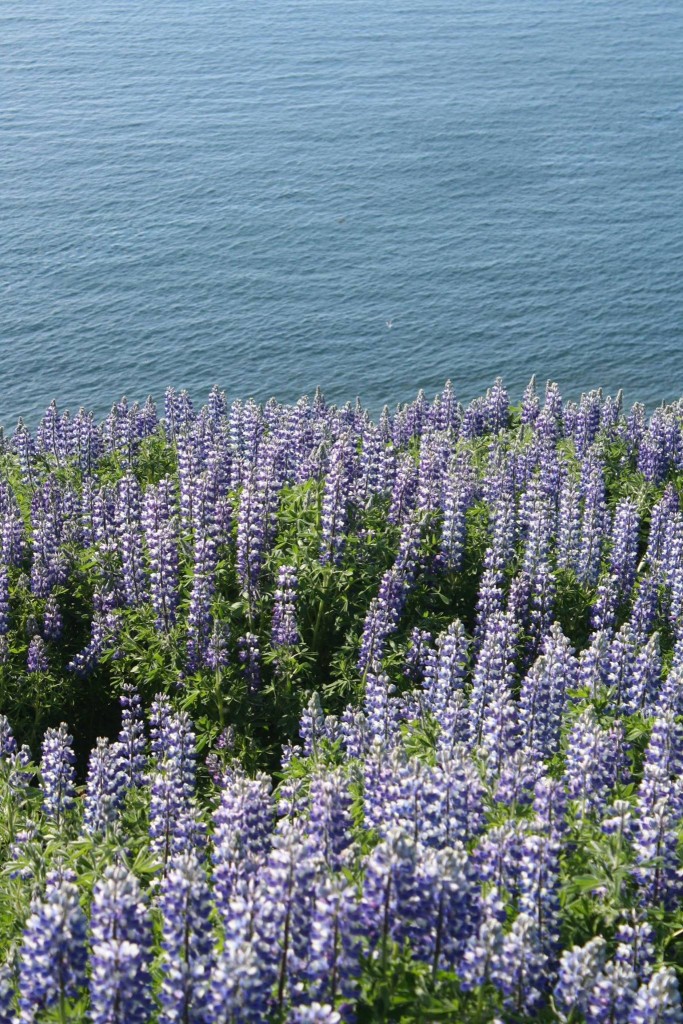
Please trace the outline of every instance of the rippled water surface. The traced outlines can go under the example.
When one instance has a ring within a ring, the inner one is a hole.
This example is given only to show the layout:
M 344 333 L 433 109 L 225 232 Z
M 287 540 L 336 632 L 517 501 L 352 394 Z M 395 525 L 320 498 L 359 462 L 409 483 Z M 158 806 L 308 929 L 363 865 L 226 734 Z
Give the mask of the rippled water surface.
M 293 399 L 320 384 L 334 401 L 360 397 L 374 409 L 435 389 L 451 376 L 461 399 L 471 399 L 501 373 L 517 398 L 532 372 L 558 380 L 567 398 L 596 385 L 651 403 L 683 394 L 683 4 L 678 0 L 405 0 L 166 0 L 137 4 L 121 0 L 5 0 L 0 7 L 0 422 L 36 418 L 52 397 L 71 407 L 83 404 L 102 413 L 123 393 L 140 400 L 172 383 L 201 399 L 215 381 L 232 395 Z

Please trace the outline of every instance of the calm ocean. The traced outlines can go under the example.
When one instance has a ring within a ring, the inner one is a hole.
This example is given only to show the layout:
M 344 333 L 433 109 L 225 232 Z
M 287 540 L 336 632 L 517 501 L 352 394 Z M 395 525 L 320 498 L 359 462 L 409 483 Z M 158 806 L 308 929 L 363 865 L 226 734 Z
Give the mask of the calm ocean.
M 517 399 L 532 372 L 558 381 L 566 398 L 597 385 L 651 405 L 683 394 L 683 3 L 679 0 L 188 0 L 4 0 L 0 7 L 0 422 L 11 427 L 20 414 L 33 424 L 51 398 L 75 410 L 81 403 L 103 415 L 115 399 L 161 398 L 168 383 L 203 399 L 214 381 L 234 396 L 292 400 L 320 384 L 333 401 L 361 398 L 374 410 L 439 388 L 449 376 L 463 401 L 481 393 L 500 373 Z

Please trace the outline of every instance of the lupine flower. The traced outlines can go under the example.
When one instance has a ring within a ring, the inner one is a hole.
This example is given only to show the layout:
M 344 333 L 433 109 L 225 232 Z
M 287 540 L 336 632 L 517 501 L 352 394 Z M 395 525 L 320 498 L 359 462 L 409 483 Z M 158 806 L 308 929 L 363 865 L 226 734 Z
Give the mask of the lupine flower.
M 74 786 L 75 778 L 75 756 L 72 749 L 73 738 L 68 734 L 66 724 L 62 723 L 58 728 L 46 730 L 42 746 L 41 774 L 43 791 L 43 806 L 47 815 L 61 824 L 65 815 L 74 805 L 75 790 Z
M 43 631 L 45 639 L 52 641 L 56 641 L 60 639 L 63 629 L 63 619 L 55 595 L 51 593 L 46 601 L 43 624 Z
M 351 807 L 352 800 L 348 788 L 348 782 L 342 768 L 316 774 L 311 780 L 309 821 L 307 831 L 316 848 L 332 871 L 339 871 L 347 861 L 352 840 L 351 835 L 352 824 Z
M 503 938 L 501 920 L 502 905 L 496 895 L 492 894 L 482 899 L 478 924 L 476 929 L 467 942 L 457 971 L 463 990 L 468 992 L 480 985 L 492 982 L 494 972 L 500 961 L 500 954 Z
M 61 1001 L 74 999 L 85 984 L 86 948 L 86 918 L 80 906 L 74 873 L 53 872 L 48 876 L 44 897 L 34 903 L 23 934 L 20 957 L 19 990 L 20 1021 L 24 1024 L 33 1024 L 43 1012 L 60 1007 Z
M 524 744 L 544 757 L 552 756 L 558 750 L 562 720 L 567 692 L 575 689 L 577 684 L 578 666 L 571 647 L 557 622 L 551 628 L 545 640 L 541 654 L 522 682 L 519 711 L 522 734 Z
M 167 631 L 174 624 L 178 599 L 178 585 L 179 577 L 177 541 L 175 523 L 175 501 L 170 480 L 166 477 L 155 487 L 150 485 L 144 496 L 141 520 L 149 555 L 150 595 L 156 615 L 157 628 Z
M 214 870 L 213 874 L 217 908 L 222 915 L 229 914 L 229 900 L 242 889 L 244 883 L 256 876 L 270 848 L 274 814 L 270 780 L 263 773 L 252 779 L 239 773 L 227 778 L 221 793 L 221 803 L 214 813 L 213 858 Z
M 654 973 L 647 984 L 642 985 L 635 997 L 633 1006 L 628 1019 L 628 1024 L 679 1024 L 683 1019 L 683 1013 L 678 982 L 674 969 L 670 967 L 663 967 Z
M 27 655 L 27 669 L 28 673 L 33 674 L 45 673 L 49 671 L 49 665 L 46 654 L 43 640 L 40 636 L 35 635 L 30 642 Z
M 615 938 L 618 944 L 614 960 L 628 963 L 637 977 L 642 980 L 651 977 L 655 951 L 654 942 L 654 930 L 648 922 L 635 920 L 633 924 L 620 924 L 616 931 Z
M 677 854 L 678 836 L 676 826 L 681 815 L 675 813 L 667 796 L 657 800 L 653 807 L 643 809 L 635 826 L 633 847 L 636 865 L 633 871 L 643 900 L 646 904 L 656 906 L 662 904 L 669 910 L 676 905 L 683 890 L 683 874 Z
M 242 665 L 249 693 L 256 693 L 261 687 L 261 660 L 259 638 L 254 634 L 249 632 L 238 639 L 238 658 Z
M 136 787 L 142 785 L 146 762 L 146 744 L 140 695 L 133 684 L 124 682 L 119 700 L 122 708 L 122 727 L 118 737 L 117 747 L 120 769 L 124 775 L 127 787 Z
M 576 801 L 582 815 L 592 811 L 601 812 L 609 791 L 615 783 L 619 769 L 622 740 L 618 728 L 602 729 L 596 719 L 593 709 L 589 706 L 578 718 L 568 738 L 565 777 L 569 799 Z
M 341 1005 L 345 1012 L 345 1019 L 349 1018 L 359 991 L 360 962 L 363 934 L 360 917 L 360 909 L 354 888 L 338 877 L 332 876 L 321 881 L 317 889 L 311 924 L 310 955 L 305 973 L 308 981 L 307 997 L 314 1000 L 327 999 L 331 1005 Z
M 503 938 L 499 953 L 494 959 L 492 974 L 492 980 L 503 993 L 505 1005 L 520 1015 L 533 1013 L 542 1003 L 547 985 L 546 968 L 547 958 L 540 948 L 533 917 L 523 912 L 516 917 L 510 931 Z
M 124 589 L 126 603 L 131 606 L 139 604 L 145 597 L 147 586 L 142 549 L 141 522 L 141 494 L 139 485 L 133 475 L 129 473 L 119 481 L 117 489 L 116 524 L 123 571 Z
M 96 747 L 92 750 L 89 761 L 84 802 L 84 828 L 89 834 L 94 835 L 105 832 L 114 825 L 119 808 L 123 800 L 126 784 L 126 775 L 121 766 L 118 744 L 111 745 L 107 739 L 99 738 Z
M 515 626 L 513 620 L 501 613 L 492 618 L 474 668 L 472 689 L 470 697 L 470 741 L 475 745 L 479 745 L 482 739 L 485 715 L 495 687 L 511 686 L 514 675 L 514 648 Z
M 585 1014 L 588 1010 L 588 1001 L 591 990 L 603 968 L 606 957 L 606 940 L 600 936 L 590 940 L 584 947 L 575 946 L 570 950 L 565 950 L 561 956 L 557 982 L 554 992 L 555 999 L 559 1006 L 569 1012 L 575 1007 Z
M 186 853 L 173 858 L 162 881 L 158 904 L 163 920 L 162 961 L 162 979 L 159 994 L 160 1007 L 159 1024 L 174 1024 L 179 1021 L 188 1024 L 203 1024 L 208 1018 L 208 990 L 213 958 L 213 938 L 209 921 L 211 902 L 209 889 L 204 869 L 194 853 Z
M 106 866 L 103 876 L 95 885 L 91 915 L 90 994 L 90 1018 L 94 1024 L 146 1024 L 152 1011 L 150 967 L 151 963 L 152 931 L 148 910 L 142 896 L 137 880 L 122 863 Z
M 349 465 L 349 446 L 346 438 L 342 438 L 334 444 L 330 452 L 329 467 L 325 482 L 322 501 L 320 559 L 322 564 L 339 564 L 345 541 L 345 533 L 347 518 L 346 495 L 350 480 Z
M 297 579 L 296 572 L 293 566 L 284 565 L 279 568 L 272 623 L 272 642 L 274 646 L 281 646 L 288 647 L 296 645 L 300 640 L 296 619 L 296 599 Z

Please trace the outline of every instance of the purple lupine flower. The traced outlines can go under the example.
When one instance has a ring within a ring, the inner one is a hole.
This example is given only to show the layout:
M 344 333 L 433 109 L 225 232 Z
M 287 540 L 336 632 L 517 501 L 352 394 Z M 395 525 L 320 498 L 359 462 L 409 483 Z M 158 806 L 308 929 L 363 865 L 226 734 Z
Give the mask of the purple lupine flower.
M 341 767 L 316 773 L 311 780 L 309 820 L 307 826 L 308 835 L 331 871 L 340 871 L 348 859 L 352 842 L 352 831 L 353 821 L 351 813 L 352 801 L 345 772 Z
M 243 482 L 237 517 L 237 571 L 243 595 L 247 598 L 249 608 L 252 609 L 259 592 L 259 581 L 266 544 L 266 525 L 265 521 L 267 512 L 266 497 L 262 481 L 254 467 Z
M 339 1005 L 344 1013 L 344 1020 L 352 1019 L 352 1012 L 360 990 L 360 954 L 362 947 L 363 932 L 360 919 L 360 911 L 354 887 L 338 876 L 324 877 L 317 888 L 311 924 L 309 960 L 305 971 L 308 982 L 307 997 L 314 1000 L 309 1009 L 317 1005 L 315 1000 L 328 1000 L 332 1006 Z
M 618 583 L 618 592 L 624 596 L 629 594 L 635 580 L 638 556 L 639 520 L 637 505 L 630 499 L 626 498 L 620 501 L 615 510 L 612 531 L 612 549 L 610 557 L 610 568 Z
M 277 589 L 275 590 L 272 623 L 272 646 L 293 647 L 299 642 L 300 637 L 296 619 L 297 585 L 297 575 L 294 566 L 282 565 L 278 571 Z
M 142 786 L 146 765 L 146 744 L 141 699 L 134 684 L 124 682 L 119 700 L 122 710 L 122 727 L 118 736 L 117 749 L 120 769 L 124 775 L 126 788 Z
M 439 635 L 436 642 L 437 653 L 427 664 L 423 686 L 425 708 L 432 714 L 443 731 L 447 730 L 452 724 L 451 708 L 454 695 L 463 690 L 467 670 L 469 642 L 462 624 L 457 618 L 445 632 Z
M 538 651 L 552 624 L 554 617 L 556 590 L 555 575 L 549 563 L 544 562 L 537 565 L 531 580 L 529 607 L 529 630 L 530 640 L 528 646 L 528 658 L 533 657 Z
M 27 673 L 32 674 L 47 673 L 49 670 L 49 665 L 45 649 L 44 640 L 38 635 L 34 635 L 29 645 L 27 655 Z
M 116 527 L 122 566 L 125 602 L 130 606 L 137 606 L 145 599 L 147 584 L 143 558 L 141 520 L 141 493 L 139 485 L 135 477 L 130 472 L 117 483 Z
M 481 644 L 489 628 L 489 623 L 498 615 L 502 613 L 504 608 L 504 575 L 501 569 L 492 567 L 485 567 L 480 582 L 476 610 L 475 636 Z
M 463 845 L 457 842 L 452 846 L 447 846 L 442 849 L 426 849 L 419 855 L 416 870 L 418 886 L 422 891 L 429 915 L 428 927 L 413 935 L 413 955 L 431 965 L 433 977 L 440 970 L 453 970 L 459 961 L 467 941 L 472 935 L 476 922 L 476 911 L 469 859 Z
M 272 1006 L 272 990 L 275 980 L 275 970 L 271 964 L 269 970 L 265 971 L 260 959 L 258 947 L 251 941 L 229 937 L 225 941 L 223 949 L 212 974 L 209 998 L 212 1024 L 233 1024 L 237 1020 L 246 1024 L 263 1024 Z
M 24 930 L 20 955 L 19 988 L 20 1021 L 24 1024 L 32 1024 L 45 1012 L 63 1006 L 65 1000 L 75 999 L 86 982 L 86 918 L 80 906 L 74 872 L 51 872 L 48 876 L 44 897 L 34 903 Z
M 521 747 L 501 757 L 498 768 L 499 772 L 494 787 L 494 797 L 497 803 L 509 806 L 529 804 L 532 800 L 535 786 L 541 768 L 529 749 Z M 490 763 L 487 767 L 490 775 L 491 769 Z
M 605 633 L 612 632 L 614 628 L 619 601 L 619 585 L 617 577 L 609 573 L 601 576 L 598 582 L 596 598 L 591 608 L 590 617 L 592 631 Z
M 654 929 L 646 920 L 638 920 L 634 914 L 633 924 L 623 923 L 618 926 L 615 935 L 617 945 L 615 960 L 629 964 L 637 978 L 644 981 L 651 976 L 654 964 L 655 950 L 654 940 L 655 936 Z
M 486 408 L 487 428 L 494 434 L 509 427 L 509 396 L 501 378 L 497 377 L 493 385 L 486 393 Z
M 550 551 L 550 545 L 554 527 L 554 510 L 544 481 L 539 474 L 532 479 L 523 496 L 520 507 L 520 521 L 525 539 L 523 569 L 532 576 L 540 564 L 547 563 Z
M 537 392 L 536 385 L 536 378 L 534 374 L 524 391 L 521 406 L 521 421 L 522 425 L 533 425 L 540 414 L 540 403 Z
M 561 485 L 557 521 L 557 538 L 556 543 L 558 568 L 578 572 L 580 556 L 580 537 L 581 533 L 580 504 L 580 493 L 578 483 L 571 477 L 566 474 Z
M 0 484 L 0 564 L 19 566 L 23 563 L 25 548 L 25 530 L 22 514 L 13 490 L 9 482 L 2 480 Z
M 81 406 L 73 422 L 73 446 L 78 466 L 84 478 L 88 478 L 93 472 L 103 452 L 102 434 L 94 419 L 93 414 L 86 412 Z
M 399 456 L 391 497 L 390 505 L 387 515 L 387 524 L 403 524 L 413 513 L 417 496 L 417 489 L 418 477 L 417 466 L 412 455 L 406 453 Z
M 466 992 L 492 981 L 494 971 L 499 962 L 503 937 L 500 917 L 504 911 L 502 905 L 496 895 L 490 894 L 481 899 L 479 920 L 476 929 L 468 939 L 460 962 L 456 968 L 462 988 Z
M 602 630 L 592 636 L 590 645 L 581 652 L 579 659 L 578 687 L 586 691 L 590 700 L 597 700 L 604 696 L 604 691 L 607 684 L 607 674 L 610 667 L 609 659 L 611 635 L 608 631 Z
M 43 623 L 43 634 L 46 640 L 51 641 L 56 641 L 60 639 L 63 629 L 63 621 L 57 600 L 54 594 L 50 594 L 46 600 Z
M 2 964 L 0 967 L 0 1024 L 14 1024 L 16 1019 L 13 1007 L 15 988 L 14 971 L 9 964 Z
M 205 664 L 211 671 L 217 672 L 227 666 L 229 661 L 228 652 L 228 644 L 230 636 L 230 630 L 228 624 L 222 621 L 214 620 L 212 631 L 206 649 L 204 658 Z
M 658 582 L 649 574 L 640 579 L 636 585 L 631 621 L 634 632 L 641 642 L 651 633 L 654 628 L 659 602 Z
M 18 456 L 23 483 L 32 489 L 36 486 L 34 476 L 36 465 L 36 444 L 31 434 L 20 417 L 13 438 L 13 444 Z
M 96 746 L 90 754 L 84 801 L 84 830 L 91 835 L 104 834 L 115 824 L 118 812 L 124 798 L 126 785 L 126 775 L 121 766 L 118 744 L 110 744 L 106 738 L 98 738 Z
M 503 938 L 498 955 L 494 959 L 492 974 L 492 980 L 504 995 L 504 1004 L 519 1015 L 531 1015 L 542 1005 L 547 987 L 547 976 L 546 971 L 547 957 L 540 947 L 534 917 L 522 911 L 514 921 L 511 929 Z
M 656 706 L 659 696 L 662 671 L 662 659 L 659 634 L 654 633 L 636 655 L 627 689 L 626 706 L 630 713 L 641 711 L 650 714 L 656 713 Z
M 606 656 L 605 676 L 607 685 L 611 688 L 611 696 L 615 712 L 621 713 L 627 700 L 628 691 L 632 681 L 635 662 L 636 646 L 636 639 L 628 622 L 621 627 L 612 641 Z
M 9 721 L 5 715 L 0 714 L 0 759 L 4 760 L 14 756 L 17 751 L 17 744 Z
M 433 637 L 431 633 L 414 626 L 410 634 L 410 643 L 405 655 L 404 673 L 411 681 L 416 682 L 424 679 L 428 664 L 434 659 L 434 653 L 431 647 Z
M 161 1009 L 158 1018 L 159 1024 L 174 1024 L 181 1021 L 190 1024 L 204 1024 L 208 1019 L 208 989 L 213 960 L 213 936 L 210 924 L 211 898 L 204 868 L 194 852 L 177 855 L 170 862 L 161 884 L 158 906 L 162 916 L 162 979 L 158 997 Z
M 259 639 L 255 634 L 248 632 L 238 639 L 238 658 L 243 667 L 244 676 L 249 693 L 257 693 L 261 686 L 261 655 Z
M 47 729 L 43 737 L 41 767 L 40 765 L 43 793 L 43 808 L 48 817 L 55 819 L 57 824 L 61 824 L 65 815 L 74 806 L 75 790 L 75 756 L 72 749 L 73 736 L 68 735 L 66 723 L 61 723 L 59 727 Z
M 637 987 L 637 980 L 631 965 L 623 961 L 608 961 L 595 979 L 587 995 L 586 1019 L 597 1024 L 627 1024 L 635 999 Z
M 315 691 L 311 696 L 301 716 L 299 727 L 299 735 L 303 742 L 303 754 L 307 757 L 316 756 L 320 742 L 325 736 L 325 717 L 319 694 Z
M 555 841 L 561 838 L 566 828 L 565 816 L 567 799 L 562 780 L 552 778 L 546 775 L 541 775 L 536 781 L 534 788 L 534 827 L 542 834 Z
M 605 496 L 605 483 L 602 465 L 598 458 L 589 456 L 584 462 L 581 488 L 583 500 L 583 508 L 581 522 L 581 535 L 578 568 L 578 576 L 581 581 L 593 585 L 597 582 L 602 554 L 602 549 L 607 523 L 607 516 Z
M 491 618 L 474 668 L 472 689 L 470 697 L 470 741 L 473 746 L 479 746 L 482 741 L 485 717 L 494 693 L 498 691 L 503 694 L 511 690 L 514 677 L 514 665 L 516 630 L 515 622 L 507 615 L 498 613 Z
M 8 657 L 9 652 L 7 635 L 9 631 L 9 614 L 10 610 L 9 599 L 9 581 L 7 571 L 5 567 L 0 564 L 0 664 L 4 664 Z
M 683 1019 L 683 1012 L 678 982 L 675 971 L 672 967 L 662 967 L 654 973 L 647 984 L 642 985 L 635 997 L 633 1006 L 628 1019 L 628 1024 L 679 1024 Z
M 495 776 L 499 774 L 506 760 L 519 751 L 521 739 L 518 702 L 514 697 L 507 678 L 503 677 L 492 678 L 487 704 L 484 710 L 481 729 L 480 744 L 487 759 L 487 772 L 489 776 Z
M 505 824 L 493 827 L 483 834 L 473 854 L 473 865 L 479 882 L 489 886 L 489 895 L 494 894 L 501 916 L 501 922 L 505 921 L 504 899 L 507 894 L 514 894 L 517 886 L 520 851 L 521 829 L 519 823 L 509 820 Z
M 65 582 L 68 576 L 68 567 L 62 545 L 65 533 L 65 519 L 64 496 L 54 477 L 50 476 L 34 493 L 31 504 L 31 519 L 33 531 L 32 546 L 31 589 L 38 597 L 47 597 L 54 587 Z
M 305 977 L 309 955 L 309 936 L 315 904 L 315 879 L 319 872 L 320 861 L 309 840 L 304 836 L 296 823 L 284 819 L 273 837 L 273 845 L 260 871 L 258 895 L 255 918 L 253 924 L 253 942 L 256 948 L 262 976 L 274 983 L 273 1003 L 277 1011 L 281 1012 L 289 1002 Z
M 320 560 L 322 564 L 339 564 L 345 543 L 345 533 L 347 522 L 347 493 L 350 481 L 350 472 L 349 465 L 351 453 L 349 438 L 343 437 L 335 442 L 330 450 L 329 467 L 325 480 L 321 511 L 321 529 Z
M 214 882 L 217 911 L 225 918 L 230 912 L 229 904 L 232 897 L 242 891 L 249 879 L 255 878 L 270 848 L 274 814 L 270 779 L 263 773 L 251 779 L 239 772 L 225 780 L 221 795 L 221 802 L 214 814 L 213 850 Z
M 200 845 L 202 841 L 202 829 L 194 802 L 196 749 L 195 735 L 186 712 L 173 712 L 165 695 L 158 695 L 152 707 L 152 750 L 158 760 L 150 781 L 150 807 L 149 814 L 150 850 L 165 866 L 172 855 L 186 851 Z
M 657 800 L 653 807 L 643 807 L 634 828 L 633 850 L 636 864 L 633 873 L 639 888 L 642 901 L 648 906 L 663 904 L 666 909 L 674 909 L 683 893 L 683 874 L 677 854 L 678 840 L 677 826 L 680 819 L 680 811 L 676 812 L 672 806 L 672 802 L 668 795 Z
M 417 851 L 414 843 L 401 828 L 391 828 L 385 839 L 371 851 L 366 862 L 361 903 L 361 920 L 370 948 L 375 949 L 382 961 L 386 961 L 390 941 L 401 943 L 407 938 L 415 939 L 429 927 L 428 919 L 429 909 L 424 898 L 424 883 L 417 875 Z
M 151 983 L 150 969 L 152 957 L 152 929 L 148 909 L 135 876 L 120 862 L 106 867 L 103 875 L 95 885 L 91 912 L 90 995 L 90 1018 L 94 1024 L 146 1024 L 152 1012 Z
M 366 717 L 366 729 L 368 737 L 376 737 L 386 744 L 391 745 L 397 740 L 399 734 L 400 718 L 400 700 L 396 695 L 396 688 L 387 675 L 383 673 L 368 672 L 365 681 L 365 690 L 363 707 Z
M 560 914 L 559 891 L 559 864 L 560 844 L 555 838 L 529 831 L 523 835 L 520 850 L 520 855 L 518 879 L 519 891 L 519 909 L 527 914 L 534 925 L 536 943 L 539 949 L 550 956 L 555 952 L 559 939 L 559 918 Z
M 674 710 L 661 710 L 655 718 L 644 758 L 642 779 L 638 789 L 639 810 L 652 809 L 659 800 L 669 795 L 672 782 L 681 775 L 683 768 L 683 727 Z
M 601 812 L 609 791 L 615 783 L 618 769 L 618 760 L 623 743 L 618 725 L 606 730 L 599 725 L 593 708 L 589 706 L 576 720 L 567 740 L 565 778 L 569 800 L 577 801 L 581 816 L 592 811 Z
M 571 646 L 563 633 L 559 624 L 555 623 L 551 628 L 543 646 L 542 653 L 522 681 L 519 710 L 523 744 L 545 758 L 555 755 L 559 746 L 560 733 L 567 692 L 575 689 L 577 683 L 578 665 Z
M 179 577 L 177 539 L 175 520 L 175 500 L 170 479 L 164 477 L 157 486 L 148 487 L 144 495 L 141 522 L 147 546 L 149 558 L 150 592 L 153 607 L 155 611 L 157 627 L 167 632 L 174 623 L 178 597 L 178 583 Z
M 587 394 L 582 394 L 577 412 L 576 419 L 572 432 L 574 436 L 575 447 L 578 456 L 582 458 L 586 453 L 595 439 L 600 425 L 602 398 L 602 390 L 593 390 Z
M 561 954 L 557 983 L 554 990 L 554 998 L 561 1009 L 569 1012 L 575 1008 L 584 1014 L 588 1013 L 589 997 L 595 983 L 602 971 L 606 961 L 606 941 L 601 935 L 592 939 L 582 947 L 576 945 L 570 950 L 566 950 Z

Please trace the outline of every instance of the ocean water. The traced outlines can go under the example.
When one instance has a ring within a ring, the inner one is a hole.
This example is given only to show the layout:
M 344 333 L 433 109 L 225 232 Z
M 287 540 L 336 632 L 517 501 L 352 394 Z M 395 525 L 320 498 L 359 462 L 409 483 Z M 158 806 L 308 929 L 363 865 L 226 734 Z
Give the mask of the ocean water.
M 558 381 L 566 398 L 597 385 L 651 405 L 683 395 L 683 4 L 678 0 L 187 0 L 4 0 L 0 7 L 0 422 L 10 427 L 20 415 L 33 424 L 52 397 L 74 410 L 82 404 L 103 415 L 115 399 L 161 398 L 168 383 L 202 400 L 214 382 L 234 396 L 292 400 L 320 384 L 331 401 L 361 399 L 374 410 L 438 389 L 449 376 L 463 401 L 481 393 L 500 373 L 517 399 L 531 374 Z

